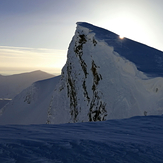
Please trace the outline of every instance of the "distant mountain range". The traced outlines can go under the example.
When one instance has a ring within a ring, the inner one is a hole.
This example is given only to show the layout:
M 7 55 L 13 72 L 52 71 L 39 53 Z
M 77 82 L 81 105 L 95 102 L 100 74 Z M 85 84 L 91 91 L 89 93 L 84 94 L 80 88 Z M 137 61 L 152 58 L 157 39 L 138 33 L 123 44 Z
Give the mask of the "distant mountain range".
M 14 97 L 23 90 L 28 87 L 33 83 L 39 80 L 41 80 L 51 78 L 55 76 L 39 70 L 37 71 L 33 71 L 33 72 L 17 74 L 13 75 L 5 76 L 0 75 L 0 98 L 7 98 L 12 99 Z
M 163 52 L 145 45 L 126 38 L 121 39 L 118 35 L 114 33 L 87 23 L 77 23 L 77 28 L 74 36 L 69 46 L 66 63 L 62 70 L 61 76 L 56 77 L 46 80 L 36 82 L 16 96 L 9 104 L 1 110 L 0 124 L 37 124 L 46 123 L 50 124 L 65 123 L 87 122 L 96 121 L 104 121 L 110 119 L 117 119 L 128 118 L 134 116 L 138 116 L 159 115 L 163 114 Z

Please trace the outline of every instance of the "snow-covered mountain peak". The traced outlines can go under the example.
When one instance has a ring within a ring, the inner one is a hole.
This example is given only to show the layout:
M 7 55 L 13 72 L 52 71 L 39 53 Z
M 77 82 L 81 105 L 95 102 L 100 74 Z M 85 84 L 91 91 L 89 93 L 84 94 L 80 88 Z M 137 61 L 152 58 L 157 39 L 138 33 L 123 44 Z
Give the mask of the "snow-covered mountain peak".
M 20 94 L 12 101 L 16 103 L 12 108 L 11 104 L 6 107 L 4 113 L 0 119 L 0 123 L 5 121 L 7 123 L 6 119 L 10 119 L 9 112 L 12 114 L 12 111 L 8 111 L 8 109 L 15 108 L 17 111 L 15 115 L 16 119 L 19 114 L 26 113 L 26 108 L 30 109 L 30 113 L 28 117 L 33 114 L 31 123 L 44 123 L 46 118 L 46 123 L 74 123 L 79 122 L 102 121 L 109 119 L 117 119 L 126 118 L 134 116 L 158 115 L 163 114 L 163 101 L 162 97 L 163 93 L 163 52 L 126 38 L 120 39 L 118 35 L 105 29 L 100 28 L 90 24 L 81 22 L 77 24 L 76 30 L 68 49 L 66 63 L 62 70 L 61 77 L 46 81 L 35 83 L 34 87 L 27 89 Z M 42 113 L 42 120 L 35 120 L 36 115 L 41 113 Z M 31 94 L 31 88 L 38 88 L 33 91 Z M 26 97 L 25 101 L 18 97 Z M 27 103 L 31 97 L 30 104 Z M 43 116 L 46 113 L 46 116 Z
M 163 71 L 158 71 L 157 67 L 148 66 L 152 63 L 157 63 L 156 61 L 152 62 L 152 59 L 163 53 L 147 46 L 125 38 L 121 40 L 117 34 L 116 34 L 106 30 L 87 23 L 83 23 L 79 22 L 77 26 L 75 34 L 70 44 L 68 52 L 66 64 L 62 70 L 62 75 L 60 85 L 53 94 L 54 98 L 57 104 L 51 106 L 49 110 L 48 123 L 61 123 L 72 122 L 95 121 L 99 121 L 116 118 L 125 118 L 137 115 L 144 115 L 147 111 L 147 114 L 162 114 L 162 107 L 163 101 L 158 99 L 160 98 L 157 92 L 157 87 L 153 88 L 158 81 L 158 79 L 162 82 L 162 78 L 156 78 L 152 80 L 145 74 L 159 76 Z M 158 89 L 162 95 L 163 92 L 162 86 Z M 140 59 L 136 57 L 140 51 L 142 56 L 139 55 Z M 151 54 L 150 50 L 154 52 L 152 57 L 149 57 Z M 160 101 L 156 105 L 156 100 Z M 142 60 L 148 58 L 148 60 L 142 61 Z M 146 61 L 146 65 L 142 64 Z M 136 49 L 141 47 L 141 49 Z

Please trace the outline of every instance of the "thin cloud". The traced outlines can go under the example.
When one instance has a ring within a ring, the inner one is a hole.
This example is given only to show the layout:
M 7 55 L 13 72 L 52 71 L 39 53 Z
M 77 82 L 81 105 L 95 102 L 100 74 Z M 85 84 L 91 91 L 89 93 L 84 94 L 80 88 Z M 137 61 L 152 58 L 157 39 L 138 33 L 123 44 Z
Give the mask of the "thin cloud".
M 21 69 L 22 67 L 22 69 L 26 67 L 27 69 L 29 66 L 30 70 L 32 68 L 43 70 L 41 69 L 47 69 L 47 72 L 50 68 L 51 70 L 53 69 L 58 71 L 62 71 L 61 70 L 64 65 L 66 61 L 66 50 L 53 49 L 37 48 L 20 47 L 4 46 L 0 46 L 0 72 L 3 67 L 3 71 L 4 73 L 4 69 L 9 70 L 11 66 L 11 70 L 14 67 Z M 55 72 L 58 73 L 60 72 Z

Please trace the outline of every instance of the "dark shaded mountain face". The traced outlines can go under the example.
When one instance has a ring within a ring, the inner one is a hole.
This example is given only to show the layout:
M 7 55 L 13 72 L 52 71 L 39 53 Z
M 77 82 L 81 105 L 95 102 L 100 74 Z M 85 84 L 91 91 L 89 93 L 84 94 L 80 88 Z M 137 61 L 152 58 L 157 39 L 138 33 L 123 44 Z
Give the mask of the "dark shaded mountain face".
M 0 98 L 0 111 L 2 108 L 3 107 L 12 100 L 10 99 L 4 99 Z
M 63 123 L 89 122 L 94 121 L 104 121 L 110 119 L 117 119 L 128 118 L 134 116 L 138 116 L 159 115 L 163 114 L 163 80 L 162 76 L 163 70 L 162 68 L 163 52 L 126 38 L 120 39 L 118 35 L 106 30 L 87 23 L 77 23 L 77 28 L 68 49 L 67 56 L 67 61 L 64 67 L 63 67 L 61 76 L 53 79 L 35 83 L 17 96 L 1 111 L 0 124 L 29 124 L 33 123 L 37 124 L 44 123 L 52 124 Z

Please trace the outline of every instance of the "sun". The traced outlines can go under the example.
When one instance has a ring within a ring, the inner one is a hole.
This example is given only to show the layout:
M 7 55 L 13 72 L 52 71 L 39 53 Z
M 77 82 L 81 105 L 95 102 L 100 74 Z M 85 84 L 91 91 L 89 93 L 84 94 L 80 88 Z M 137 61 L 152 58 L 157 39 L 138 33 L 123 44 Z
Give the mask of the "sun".
M 124 38 L 121 34 L 119 37 L 120 39 L 124 39 Z

